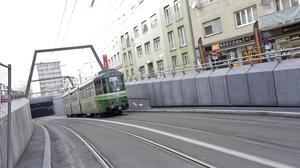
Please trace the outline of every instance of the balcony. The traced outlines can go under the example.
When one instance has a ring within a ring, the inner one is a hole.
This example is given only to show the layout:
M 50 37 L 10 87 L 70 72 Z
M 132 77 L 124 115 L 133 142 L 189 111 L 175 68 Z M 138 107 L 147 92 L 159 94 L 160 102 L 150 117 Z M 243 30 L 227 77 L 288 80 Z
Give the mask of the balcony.
M 268 30 L 285 26 L 289 25 L 293 23 L 300 22 L 300 5 L 297 6 L 285 9 L 280 11 L 265 15 L 260 17 L 259 22 L 260 28 L 263 30 Z

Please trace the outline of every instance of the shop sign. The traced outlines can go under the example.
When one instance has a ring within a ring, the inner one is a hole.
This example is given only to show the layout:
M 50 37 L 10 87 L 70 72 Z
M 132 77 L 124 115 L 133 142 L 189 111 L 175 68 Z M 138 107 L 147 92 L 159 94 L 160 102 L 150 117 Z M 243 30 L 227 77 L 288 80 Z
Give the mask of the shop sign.
M 298 35 L 296 35 L 290 36 L 290 39 L 291 41 L 298 40 L 300 39 L 300 34 Z
M 243 37 L 236 39 L 221 43 L 219 45 L 220 48 L 224 48 L 229 47 L 240 44 L 253 40 L 254 40 L 254 36 L 247 36 Z
M 220 45 L 219 44 L 216 44 L 212 45 L 212 50 L 215 51 L 219 50 L 220 49 Z

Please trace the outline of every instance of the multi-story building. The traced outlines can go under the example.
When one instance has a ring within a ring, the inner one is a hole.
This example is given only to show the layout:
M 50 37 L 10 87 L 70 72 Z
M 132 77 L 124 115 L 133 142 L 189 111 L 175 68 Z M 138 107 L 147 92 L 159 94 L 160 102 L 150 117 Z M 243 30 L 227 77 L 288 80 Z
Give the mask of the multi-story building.
M 260 15 L 259 19 L 260 27 L 262 30 L 262 37 L 264 45 L 266 50 L 279 50 L 289 48 L 293 48 L 300 47 L 300 0 L 264 0 L 262 4 L 264 6 L 270 8 L 269 12 L 264 15 Z
M 44 63 L 40 63 L 36 64 L 37 66 L 39 80 L 49 78 L 53 78 L 60 77 L 62 76 L 60 62 L 48 62 Z M 63 79 L 59 78 L 60 79 L 54 79 L 44 80 L 40 81 L 40 88 L 41 96 L 52 95 L 60 94 L 59 93 L 59 92 L 62 88 L 63 90 Z
M 159 5 L 148 0 L 143 1 L 139 0 L 130 10 L 129 18 L 124 22 L 120 25 L 123 29 L 119 32 L 115 34 L 120 39 L 113 38 L 112 42 L 110 46 L 109 62 L 110 68 L 115 68 L 122 65 L 125 78 L 127 80 L 143 77 L 145 74 L 149 75 L 165 70 L 165 66 L 167 66 L 166 60 L 164 56 L 164 50 L 163 35 L 161 25 L 160 5 Z M 116 63 L 119 59 L 121 56 L 122 62 Z
M 276 47 L 279 42 L 281 44 L 283 32 L 294 32 L 290 35 L 284 35 L 283 39 L 295 39 L 299 40 L 299 24 L 292 27 L 285 27 L 296 23 L 296 19 L 299 19 L 299 0 L 229 0 L 195 0 L 190 3 L 192 8 L 191 12 L 195 44 L 198 44 L 200 38 L 201 38 L 205 51 L 205 56 L 208 61 L 238 58 L 242 59 L 255 54 L 258 53 L 258 46 L 256 45 L 254 31 L 254 22 L 259 21 L 258 27 L 263 31 L 261 38 L 262 42 L 260 46 L 263 50 L 281 49 L 283 47 Z M 212 53 L 216 53 L 216 57 L 212 57 Z M 299 41 L 297 43 L 299 47 Z
M 152 74 L 163 70 L 168 71 L 192 67 L 197 64 L 228 59 L 236 59 L 241 60 L 249 57 L 261 52 L 283 49 L 289 47 L 296 47 L 300 46 L 300 26 L 299 21 L 300 5 L 300 0 L 242 0 L 238 1 L 234 0 L 163 0 L 158 3 L 154 3 L 149 0 L 139 0 L 130 10 L 128 19 L 120 24 L 121 30 L 114 35 L 110 49 L 110 67 L 117 68 L 121 66 L 127 80 L 142 76 L 145 74 Z M 254 30 L 254 24 L 260 31 L 260 43 L 257 42 Z
M 167 65 L 171 65 L 165 69 L 171 70 L 175 70 L 179 68 L 194 66 L 197 62 L 197 58 L 194 49 L 192 32 L 190 31 L 191 27 L 191 22 L 189 18 L 189 11 L 188 9 L 189 5 L 187 0 L 164 0 L 161 8 L 162 26 L 164 40 Z

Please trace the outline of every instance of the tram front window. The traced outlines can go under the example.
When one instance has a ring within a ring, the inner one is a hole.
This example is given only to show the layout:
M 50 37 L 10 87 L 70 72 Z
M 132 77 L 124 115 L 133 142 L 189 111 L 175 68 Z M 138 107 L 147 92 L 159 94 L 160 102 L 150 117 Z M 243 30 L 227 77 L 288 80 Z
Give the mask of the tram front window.
M 124 82 L 123 81 L 122 77 L 111 77 L 103 79 L 104 89 L 105 93 L 110 93 L 117 92 L 125 90 Z

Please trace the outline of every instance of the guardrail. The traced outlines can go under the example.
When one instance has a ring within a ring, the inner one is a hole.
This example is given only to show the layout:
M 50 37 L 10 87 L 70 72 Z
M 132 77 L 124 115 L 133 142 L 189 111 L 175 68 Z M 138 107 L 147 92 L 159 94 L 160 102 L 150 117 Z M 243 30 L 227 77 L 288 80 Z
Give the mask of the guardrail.
M 18 99 L 23 98 L 25 97 L 25 93 L 21 91 L 11 91 L 11 100 L 15 100 Z M 8 102 L 9 97 L 8 90 L 6 89 L 4 90 L 0 90 L 0 94 L 1 98 L 0 101 L 1 99 L 1 103 L 6 102 Z
M 128 81 L 137 80 L 148 78 L 148 79 L 153 78 L 163 77 L 170 76 L 174 76 L 177 74 L 183 74 L 191 72 L 198 72 L 223 68 L 229 68 L 246 65 L 252 65 L 266 62 L 270 62 L 275 61 L 279 62 L 286 59 L 300 58 L 300 47 L 296 47 L 294 48 L 284 49 L 280 50 L 267 52 L 259 54 L 251 55 L 252 56 L 238 58 L 228 59 L 217 61 L 212 61 L 205 64 L 199 65 L 192 65 L 190 64 L 185 66 L 183 65 L 179 66 L 176 68 L 171 70 L 167 70 L 140 75 L 130 76 L 128 80 Z

